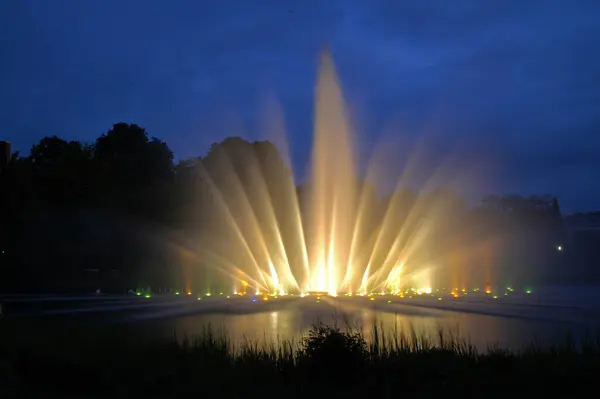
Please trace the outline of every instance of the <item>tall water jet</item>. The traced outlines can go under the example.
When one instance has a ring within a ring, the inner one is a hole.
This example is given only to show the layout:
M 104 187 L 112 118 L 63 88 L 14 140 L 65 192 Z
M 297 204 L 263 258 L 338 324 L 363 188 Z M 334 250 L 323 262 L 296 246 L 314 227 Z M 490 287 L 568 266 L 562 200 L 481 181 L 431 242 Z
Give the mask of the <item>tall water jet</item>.
M 340 293 L 405 292 L 430 293 L 434 287 L 465 288 L 467 283 L 482 285 L 470 280 L 481 260 L 468 261 L 475 254 L 469 232 L 462 234 L 459 224 L 464 221 L 461 202 L 449 192 L 439 190 L 419 195 L 405 189 L 406 183 L 419 167 L 412 164 L 405 168 L 393 192 L 381 199 L 370 182 L 391 165 L 375 157 L 385 169 L 378 169 L 376 163 L 370 163 L 365 180 L 360 177 L 353 130 L 346 110 L 344 98 L 331 54 L 326 50 L 320 53 L 315 93 L 314 126 L 309 179 L 303 186 L 297 187 L 290 169 L 275 146 L 268 142 L 249 142 L 239 138 L 229 138 L 211 148 L 207 156 L 197 162 L 202 190 L 200 249 L 202 264 L 222 274 L 235 291 L 269 293 L 279 295 L 286 293 L 326 292 L 334 296 Z
M 356 180 L 355 159 L 351 129 L 347 118 L 343 96 L 331 55 L 328 51 L 322 51 L 315 94 L 315 114 L 313 144 L 313 156 L 311 164 L 311 182 L 309 186 L 310 204 L 309 212 L 311 225 L 308 229 L 310 272 L 307 289 L 314 291 L 325 291 L 332 295 L 336 295 L 342 281 L 345 277 L 350 260 L 350 251 L 356 214 Z

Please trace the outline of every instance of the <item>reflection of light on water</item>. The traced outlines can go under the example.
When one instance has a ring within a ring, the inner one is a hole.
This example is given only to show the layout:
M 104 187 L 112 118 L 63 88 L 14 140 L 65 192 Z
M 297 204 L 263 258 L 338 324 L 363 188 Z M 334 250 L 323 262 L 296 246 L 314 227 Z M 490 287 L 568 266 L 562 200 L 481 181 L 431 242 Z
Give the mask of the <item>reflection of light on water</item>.
M 276 338 L 278 335 L 278 329 L 279 325 L 278 321 L 279 317 L 279 312 L 274 311 L 270 313 L 271 331 L 272 338 Z
M 393 339 L 394 334 L 402 334 L 409 340 L 415 335 L 420 338 L 429 338 L 433 344 L 438 342 L 440 328 L 454 337 L 470 338 L 473 345 L 485 350 L 488 344 L 497 342 L 503 347 L 511 347 L 518 350 L 521 345 L 529 344 L 534 336 L 542 342 L 549 342 L 557 337 L 559 328 L 548 329 L 546 325 L 527 320 L 454 312 L 403 305 L 393 299 L 391 306 L 386 299 L 378 297 L 373 303 L 359 297 L 351 300 L 331 299 L 325 295 L 320 304 L 298 299 L 277 310 L 270 309 L 257 313 L 234 314 L 228 313 L 202 314 L 165 320 L 157 320 L 154 328 L 143 327 L 145 332 L 163 329 L 169 337 L 176 331 L 179 338 L 190 337 L 203 333 L 209 325 L 216 334 L 226 333 L 232 344 L 237 348 L 245 341 L 256 343 L 260 346 L 292 341 L 296 345 L 313 325 L 319 322 L 332 326 L 336 325 L 343 331 L 349 328 L 354 331 L 361 331 L 367 342 L 373 342 L 373 328 L 375 324 L 384 333 L 386 342 Z M 252 304 L 250 309 L 255 309 L 256 304 Z M 270 302 L 264 306 L 272 306 Z

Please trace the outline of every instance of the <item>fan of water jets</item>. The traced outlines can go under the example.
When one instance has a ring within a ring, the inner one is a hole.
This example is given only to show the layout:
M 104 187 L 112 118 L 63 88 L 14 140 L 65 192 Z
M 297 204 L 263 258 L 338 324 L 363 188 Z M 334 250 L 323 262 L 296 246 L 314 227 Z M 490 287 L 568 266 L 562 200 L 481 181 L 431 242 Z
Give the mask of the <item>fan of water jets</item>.
M 429 290 L 434 282 L 434 267 L 429 249 L 435 239 L 432 227 L 437 227 L 445 220 L 443 207 L 407 198 L 406 191 L 396 190 L 384 204 L 377 206 L 379 200 L 374 190 L 367 182 L 377 173 L 375 168 L 368 169 L 366 179 L 359 180 L 352 132 L 332 59 L 328 51 L 321 54 L 316 93 L 314 135 L 310 178 L 308 183 L 299 189 L 285 163 L 269 152 L 264 143 L 254 143 L 250 152 L 246 147 L 250 144 L 239 139 L 228 139 L 227 145 L 213 147 L 206 163 L 199 168 L 204 191 L 211 197 L 202 204 L 203 232 L 200 245 L 201 262 L 231 278 L 232 289 L 283 294 L 289 292 L 303 293 L 311 291 L 326 292 L 330 294 L 381 291 L 394 292 L 406 287 Z M 451 208 L 453 202 L 445 197 L 443 203 Z M 456 280 L 457 268 L 447 278 Z

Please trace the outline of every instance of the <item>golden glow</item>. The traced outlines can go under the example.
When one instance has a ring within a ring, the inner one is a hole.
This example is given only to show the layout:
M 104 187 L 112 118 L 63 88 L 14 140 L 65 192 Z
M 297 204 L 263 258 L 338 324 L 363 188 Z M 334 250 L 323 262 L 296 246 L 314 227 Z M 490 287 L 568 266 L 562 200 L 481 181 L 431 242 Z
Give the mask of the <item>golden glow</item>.
M 310 164 L 310 184 L 302 195 L 298 193 L 292 172 L 276 181 L 276 187 L 272 187 L 270 177 L 261 164 L 264 160 L 252 154 L 239 154 L 221 149 L 210 156 L 214 163 L 212 168 L 200 163 L 197 171 L 212 198 L 209 216 L 211 229 L 201 234 L 200 251 L 206 264 L 230 277 L 226 291 L 238 295 L 255 292 L 257 297 L 282 296 L 292 292 L 305 298 L 308 292 L 330 295 L 334 297 L 340 294 L 365 296 L 369 293 L 400 296 L 431 295 L 434 287 L 442 284 L 438 275 L 446 264 L 431 255 L 430 248 L 436 241 L 431 233 L 444 216 L 443 211 L 422 201 L 406 202 L 402 195 L 404 188 L 410 185 L 413 173 L 419 174 L 418 164 L 409 163 L 395 183 L 395 188 L 378 221 L 370 214 L 378 194 L 374 190 L 359 183 L 356 177 L 359 173 L 353 128 L 331 55 L 325 51 L 321 54 L 316 86 L 312 158 Z M 444 276 L 444 284 L 450 287 L 461 287 L 471 284 L 468 271 L 460 268 L 466 253 L 455 250 L 451 255 L 452 277 Z M 383 154 L 390 149 L 383 145 L 374 154 L 367 167 L 365 181 L 376 183 L 383 178 L 379 172 L 384 163 Z M 283 121 L 278 110 L 271 109 L 270 116 L 274 133 L 284 133 Z M 454 288 L 452 296 L 466 294 L 466 289 Z M 439 178 L 444 168 L 430 178 Z M 237 164 L 239 156 L 243 166 Z

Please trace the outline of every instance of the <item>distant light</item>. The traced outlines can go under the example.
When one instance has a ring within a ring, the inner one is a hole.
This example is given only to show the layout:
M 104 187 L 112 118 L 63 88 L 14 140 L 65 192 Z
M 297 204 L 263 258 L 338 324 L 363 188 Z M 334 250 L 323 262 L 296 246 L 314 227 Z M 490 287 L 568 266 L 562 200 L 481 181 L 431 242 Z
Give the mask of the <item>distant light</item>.
M 147 294 L 143 297 L 147 298 L 151 298 L 151 295 L 149 294 Z
M 176 291 L 178 292 L 175 292 L 175 295 L 180 295 L 180 292 Z
M 206 293 L 206 296 L 209 297 L 211 296 L 211 293 Z
M 498 297 L 499 296 L 495 295 L 494 294 L 493 299 L 498 299 Z
M 372 301 L 373 301 L 376 299 L 373 297 L 368 298 Z
M 192 293 L 193 292 L 189 291 L 188 290 L 187 295 L 191 295 Z
M 561 245 L 559 245 L 556 247 L 557 251 L 562 252 L 563 250 L 563 246 Z
M 202 298 L 200 297 L 198 297 L 197 300 L 202 300 Z
M 526 289 L 525 292 L 526 294 L 530 294 L 533 292 L 529 289 Z

